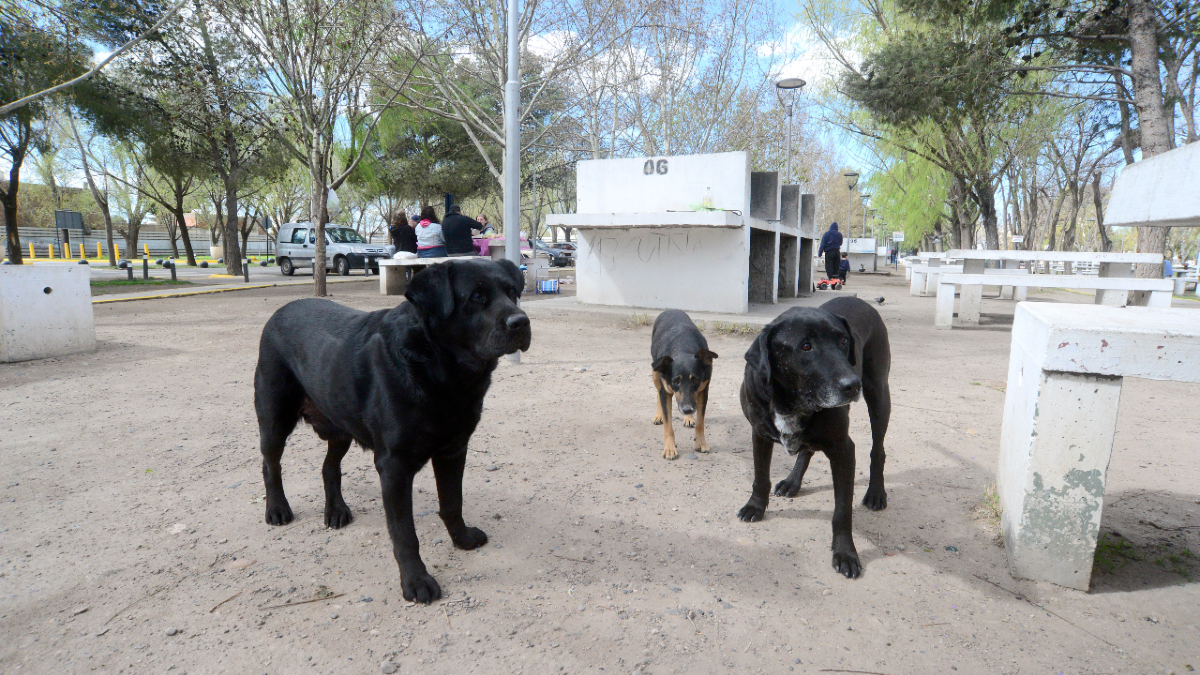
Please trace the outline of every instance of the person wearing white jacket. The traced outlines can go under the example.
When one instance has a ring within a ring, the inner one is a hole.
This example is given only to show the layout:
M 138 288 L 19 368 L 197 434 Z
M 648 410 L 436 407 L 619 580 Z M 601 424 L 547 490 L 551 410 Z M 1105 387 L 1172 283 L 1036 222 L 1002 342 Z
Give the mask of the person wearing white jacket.
M 430 258 L 447 257 L 447 251 L 442 228 L 433 206 L 424 206 L 421 212 L 421 218 L 416 228 L 417 244 L 417 255 L 421 258 Z

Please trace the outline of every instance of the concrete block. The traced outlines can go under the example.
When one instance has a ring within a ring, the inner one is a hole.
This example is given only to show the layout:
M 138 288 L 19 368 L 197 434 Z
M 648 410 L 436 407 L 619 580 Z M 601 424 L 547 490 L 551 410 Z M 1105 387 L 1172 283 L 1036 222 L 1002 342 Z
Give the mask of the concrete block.
M 1102 514 L 1107 466 L 1111 455 L 1123 376 L 1200 383 L 1200 314 L 1190 310 L 1033 303 L 1019 303 L 1014 319 L 997 480 L 1003 531 L 1010 570 L 1014 576 L 1050 582 L 1087 591 Z
M 795 185 L 785 185 L 781 187 L 780 210 L 780 217 L 781 225 L 786 228 L 799 229 L 801 220 L 802 199 L 799 186 Z
M 801 194 L 800 224 L 801 236 L 806 238 L 819 240 L 822 233 L 818 231 L 817 225 L 815 220 L 816 196 L 811 194 Z
M 0 265 L 0 362 L 13 362 L 58 356 L 95 350 L 96 342 L 90 284 L 90 268 L 84 265 L 70 264 Z
M 577 214 L 609 213 L 633 214 L 691 211 L 691 205 L 700 203 L 711 193 L 714 208 L 739 211 L 749 215 L 750 173 L 748 155 L 744 152 L 723 153 L 652 158 L 635 158 L 580 161 L 577 165 Z
M 1114 184 L 1104 221 L 1107 226 L 1134 226 L 1193 227 L 1200 226 L 1200 144 L 1192 143 L 1124 167 Z
M 797 297 L 808 297 L 813 294 L 814 270 L 814 255 L 817 248 L 817 241 L 811 238 L 800 237 L 799 268 L 797 275 Z
M 1123 307 L 1127 304 L 1129 292 L 1124 290 L 1101 290 L 1096 291 L 1095 304 L 1117 307 Z M 1098 276 L 1109 278 L 1133 278 L 1133 269 L 1130 263 L 1114 263 L 1102 262 L 1099 266 Z
M 777 301 L 778 295 L 777 283 L 778 275 L 778 233 L 762 230 L 750 229 L 749 281 L 749 301 L 755 303 L 773 303 Z
M 779 172 L 751 172 L 750 179 L 750 216 L 761 220 L 780 221 L 781 184 Z
M 598 229 L 580 229 L 576 252 L 577 293 L 580 303 L 744 314 L 748 309 L 748 229 L 688 228 L 610 230 Z
M 799 268 L 799 238 L 794 236 L 780 233 L 779 238 L 779 283 L 778 298 L 790 298 L 797 297 L 797 284 Z

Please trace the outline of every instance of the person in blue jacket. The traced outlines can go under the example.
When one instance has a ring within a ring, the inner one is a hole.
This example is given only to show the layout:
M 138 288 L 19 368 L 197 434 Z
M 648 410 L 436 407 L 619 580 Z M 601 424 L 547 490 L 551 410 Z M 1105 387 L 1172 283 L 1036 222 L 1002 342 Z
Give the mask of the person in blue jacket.
M 841 258 L 839 265 L 839 271 L 838 275 L 841 282 L 845 285 L 847 278 L 850 268 L 850 264 L 848 260 L 848 254 L 844 252 L 840 254 Z
M 831 280 L 839 277 L 840 271 L 840 248 L 844 240 L 838 229 L 838 224 L 834 221 L 827 232 L 823 235 L 819 245 L 818 256 L 824 256 L 825 262 L 826 278 Z

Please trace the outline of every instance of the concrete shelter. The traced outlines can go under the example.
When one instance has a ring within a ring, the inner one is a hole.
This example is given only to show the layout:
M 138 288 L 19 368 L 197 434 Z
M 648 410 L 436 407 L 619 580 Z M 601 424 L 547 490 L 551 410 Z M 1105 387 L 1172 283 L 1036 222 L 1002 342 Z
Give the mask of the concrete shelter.
M 547 225 L 579 229 L 576 259 L 577 295 L 581 302 L 592 304 L 746 314 L 750 302 L 764 303 L 811 294 L 813 252 L 819 235 L 814 222 L 815 196 L 801 194 L 798 185 L 781 185 L 779 172 L 752 172 L 745 151 L 714 154 L 582 161 L 577 166 L 577 213 L 549 215 Z

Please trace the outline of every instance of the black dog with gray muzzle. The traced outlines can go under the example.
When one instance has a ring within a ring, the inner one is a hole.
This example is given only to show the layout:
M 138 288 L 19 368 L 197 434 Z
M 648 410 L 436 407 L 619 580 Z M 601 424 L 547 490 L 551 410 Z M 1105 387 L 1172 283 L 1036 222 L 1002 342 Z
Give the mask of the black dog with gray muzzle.
M 875 308 L 856 298 L 838 298 L 825 303 L 819 308 L 791 308 L 765 327 L 748 351 L 740 396 L 743 413 L 751 424 L 755 475 L 750 499 L 738 514 L 741 520 L 751 522 L 762 520 L 769 499 L 771 459 L 775 442 L 781 444 L 798 459 L 789 476 L 774 487 L 776 496 L 795 497 L 814 451 L 824 452 L 829 460 L 834 486 L 833 567 L 850 579 L 861 575 L 861 565 L 852 537 L 852 508 L 855 467 L 855 446 L 849 435 L 849 405 L 862 395 L 867 405 L 873 436 L 869 485 L 862 503 L 872 510 L 882 510 L 888 505 L 883 476 L 885 436 L 890 415 L 890 345 L 885 324 Z

